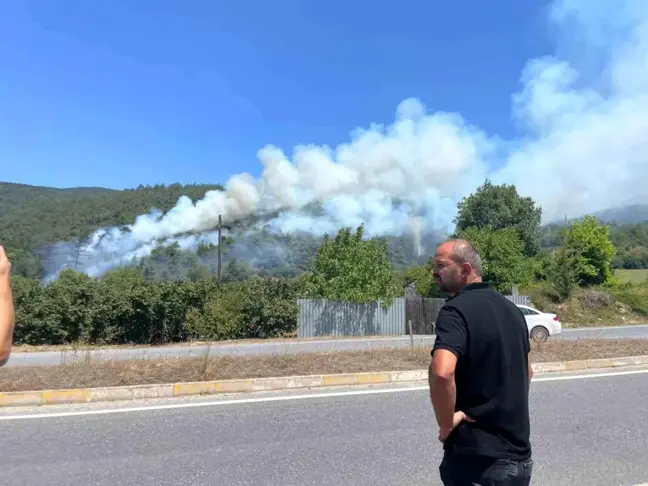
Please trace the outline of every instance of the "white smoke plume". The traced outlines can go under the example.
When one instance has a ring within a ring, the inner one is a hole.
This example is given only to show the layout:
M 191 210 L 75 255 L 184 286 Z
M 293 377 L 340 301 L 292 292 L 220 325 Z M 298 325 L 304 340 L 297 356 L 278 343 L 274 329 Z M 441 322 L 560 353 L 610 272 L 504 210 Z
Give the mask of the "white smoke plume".
M 220 213 L 227 222 L 255 214 L 280 210 L 280 215 L 268 223 L 271 227 L 283 232 L 304 231 L 318 234 L 364 223 L 368 236 L 399 234 L 451 227 L 457 202 L 489 177 L 495 183 L 514 183 L 521 194 L 533 197 L 543 209 L 544 221 L 573 217 L 615 206 L 648 201 L 648 10 L 642 2 L 633 0 L 557 0 L 551 8 L 549 21 L 558 38 L 555 56 L 530 60 L 521 72 L 521 91 L 512 95 L 512 117 L 526 132 L 522 139 L 504 141 L 473 126 L 456 113 L 429 113 L 419 99 L 407 99 L 398 106 L 391 126 L 375 125 L 353 131 L 350 141 L 334 148 L 314 145 L 295 147 L 291 159 L 278 147 L 266 146 L 257 153 L 264 170 L 257 180 L 248 174 L 232 175 L 223 192 L 212 191 L 194 205 L 188 198 L 181 198 L 175 208 L 163 215 L 156 213 L 139 217 L 125 232 L 113 228 L 96 234 L 88 250 L 93 256 L 95 274 L 132 257 L 146 256 L 160 240 L 170 242 L 187 233 L 207 234 L 180 238 L 188 247 L 204 239 L 211 240 Z M 321 213 L 316 216 L 300 210 L 314 202 L 321 202 Z
M 417 217 L 412 217 L 409 221 L 409 229 L 411 234 L 413 238 L 415 254 L 418 257 L 422 256 L 424 252 L 421 230 L 422 222 L 421 218 Z

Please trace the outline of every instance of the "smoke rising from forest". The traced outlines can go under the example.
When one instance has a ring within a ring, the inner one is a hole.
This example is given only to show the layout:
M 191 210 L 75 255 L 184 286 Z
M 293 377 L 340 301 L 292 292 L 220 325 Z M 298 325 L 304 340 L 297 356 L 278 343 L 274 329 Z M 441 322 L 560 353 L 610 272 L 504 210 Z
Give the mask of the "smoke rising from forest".
M 84 270 L 95 275 L 135 257 L 147 256 L 159 243 L 179 242 L 182 247 L 193 248 L 201 242 L 214 242 L 219 213 L 228 222 L 255 215 L 272 213 L 279 215 L 263 222 L 270 229 L 286 233 L 301 231 L 318 235 L 363 223 L 368 236 L 396 235 L 451 230 L 458 200 L 474 191 L 488 177 L 495 183 L 513 183 L 522 195 L 532 197 L 543 209 L 544 221 L 577 216 L 615 206 L 648 201 L 648 10 L 639 1 L 557 0 L 549 11 L 550 30 L 556 33 L 556 54 L 529 60 L 522 70 L 520 90 L 512 95 L 512 116 L 524 134 L 517 140 L 504 140 L 472 125 L 458 113 L 430 112 L 421 100 L 411 98 L 399 103 L 391 125 L 374 124 L 353 130 L 349 141 L 335 147 L 308 145 L 295 147 L 291 157 L 276 146 L 265 146 L 257 152 L 263 169 L 258 180 L 247 174 L 235 174 L 226 182 L 224 191 L 212 191 L 195 204 L 184 196 L 166 215 L 158 212 L 140 216 L 126 231 L 116 228 L 95 232 L 85 250 Z M 417 238 L 417 252 L 423 252 L 424 242 Z M 304 211 L 316 202 L 317 211 Z

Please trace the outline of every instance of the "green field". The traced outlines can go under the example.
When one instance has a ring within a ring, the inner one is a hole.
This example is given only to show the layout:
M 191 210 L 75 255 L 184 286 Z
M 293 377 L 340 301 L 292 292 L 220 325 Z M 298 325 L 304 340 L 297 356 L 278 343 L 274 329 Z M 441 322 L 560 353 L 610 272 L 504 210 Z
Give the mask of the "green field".
M 618 269 L 615 271 L 615 275 L 621 282 L 640 283 L 648 281 L 648 269 L 627 270 L 625 269 Z

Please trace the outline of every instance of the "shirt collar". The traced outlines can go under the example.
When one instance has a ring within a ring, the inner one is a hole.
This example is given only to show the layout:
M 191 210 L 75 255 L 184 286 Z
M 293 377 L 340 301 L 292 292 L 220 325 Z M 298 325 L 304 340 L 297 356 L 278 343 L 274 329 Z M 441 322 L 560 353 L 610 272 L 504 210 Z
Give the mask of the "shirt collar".
M 492 284 L 489 282 L 478 282 L 476 283 L 468 284 L 461 290 L 458 293 L 447 298 L 446 301 L 448 301 L 458 296 L 459 295 L 471 290 L 484 289 L 488 289 L 492 288 Z
M 459 293 L 462 293 L 470 290 L 483 289 L 488 289 L 492 287 L 492 284 L 489 282 L 476 282 L 478 283 L 474 283 L 466 285 Z

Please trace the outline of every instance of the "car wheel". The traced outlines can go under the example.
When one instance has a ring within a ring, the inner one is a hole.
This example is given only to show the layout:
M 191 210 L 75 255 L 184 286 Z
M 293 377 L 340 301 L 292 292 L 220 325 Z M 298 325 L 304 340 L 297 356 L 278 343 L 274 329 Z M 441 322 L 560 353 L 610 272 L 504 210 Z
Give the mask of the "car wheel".
M 531 331 L 531 337 L 534 341 L 538 341 L 543 342 L 547 340 L 549 336 L 549 332 L 548 331 L 545 327 L 541 326 L 535 326 Z

